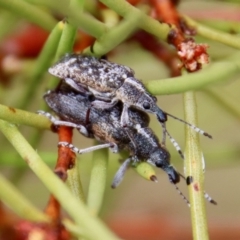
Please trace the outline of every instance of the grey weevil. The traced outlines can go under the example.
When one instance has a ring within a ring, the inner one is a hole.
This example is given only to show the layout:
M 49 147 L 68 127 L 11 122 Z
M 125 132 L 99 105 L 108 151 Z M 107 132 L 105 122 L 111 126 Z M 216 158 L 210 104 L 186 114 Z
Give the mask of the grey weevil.
M 166 148 L 161 144 L 159 142 L 152 130 L 148 127 L 149 123 L 149 117 L 136 109 L 130 109 L 129 113 L 131 125 L 127 132 L 120 124 L 120 119 L 122 106 L 120 102 L 110 111 L 107 109 L 102 111 L 98 109 L 93 109 L 90 114 L 86 123 L 86 117 L 88 109 L 91 104 L 87 98 L 78 93 L 61 84 L 59 88 L 55 91 L 49 92 L 44 96 L 45 100 L 49 106 L 63 121 L 53 121 L 53 123 L 60 125 L 65 125 L 78 128 L 86 137 L 94 137 L 100 141 L 107 143 L 101 145 L 81 150 L 68 143 L 64 142 L 60 144 L 70 148 L 77 153 L 89 152 L 104 147 L 109 147 L 113 152 L 117 152 L 123 149 L 127 149 L 130 153 L 130 157 L 126 159 L 117 172 L 112 185 L 115 188 L 122 181 L 124 174 L 131 163 L 135 163 L 144 160 L 155 166 L 163 169 L 168 174 L 170 182 L 174 184 L 176 189 L 186 202 L 189 204 L 188 200 L 184 196 L 175 184 L 180 181 L 180 177 L 186 179 L 170 165 L 170 155 Z M 207 193 L 204 194 L 207 200 L 213 203 L 215 203 Z
M 80 54 L 68 54 L 61 59 L 49 69 L 49 73 L 62 79 L 73 88 L 80 92 L 91 92 L 97 99 L 91 103 L 94 107 L 103 109 L 112 107 L 119 101 L 123 101 L 123 108 L 121 118 L 121 126 L 128 126 L 129 122 L 128 115 L 128 110 L 131 106 L 139 109 L 143 111 L 155 114 L 158 120 L 163 123 L 167 121 L 167 115 L 156 104 L 157 98 L 148 93 L 142 82 L 134 77 L 134 71 L 130 68 L 126 66 L 110 62 L 104 59 L 98 59 L 92 56 L 88 56 Z

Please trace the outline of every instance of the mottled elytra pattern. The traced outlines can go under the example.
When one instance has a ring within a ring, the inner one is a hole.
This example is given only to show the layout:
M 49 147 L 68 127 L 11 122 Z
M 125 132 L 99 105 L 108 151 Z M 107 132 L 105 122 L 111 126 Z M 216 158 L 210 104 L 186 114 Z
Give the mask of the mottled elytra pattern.
M 102 109 L 107 108 L 111 108 L 119 101 L 124 102 L 124 107 L 121 118 L 121 125 L 126 127 L 129 123 L 128 118 L 128 108 L 132 106 L 142 110 L 142 111 L 155 114 L 160 122 L 165 122 L 167 119 L 166 114 L 157 106 L 155 97 L 148 93 L 142 82 L 135 78 L 133 70 L 126 66 L 110 62 L 103 59 L 98 59 L 94 57 L 80 54 L 71 54 L 63 57 L 63 58 L 48 70 L 51 74 L 60 78 L 73 88 L 80 92 L 93 95 L 96 99 L 93 104 L 94 107 Z
M 134 77 L 134 71 L 128 67 L 119 64 L 113 63 L 103 59 L 98 59 L 94 57 L 80 54 L 69 54 L 62 58 L 62 59 L 49 69 L 49 72 L 53 75 L 63 79 L 69 78 L 73 80 L 77 83 L 86 85 L 100 92 L 110 92 L 117 89 L 122 86 L 125 80 L 129 77 Z

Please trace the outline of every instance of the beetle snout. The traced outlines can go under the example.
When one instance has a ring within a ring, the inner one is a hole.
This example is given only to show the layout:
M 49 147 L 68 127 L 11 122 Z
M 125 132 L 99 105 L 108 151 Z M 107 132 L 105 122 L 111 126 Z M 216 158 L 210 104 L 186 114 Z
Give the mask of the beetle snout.
M 167 121 L 167 114 L 160 109 L 159 109 L 156 115 L 157 115 L 157 118 L 159 122 L 163 123 Z
M 171 166 L 170 166 L 168 170 L 168 174 L 170 182 L 174 183 L 172 184 L 178 184 L 176 183 L 180 182 L 180 176 L 178 172 Z

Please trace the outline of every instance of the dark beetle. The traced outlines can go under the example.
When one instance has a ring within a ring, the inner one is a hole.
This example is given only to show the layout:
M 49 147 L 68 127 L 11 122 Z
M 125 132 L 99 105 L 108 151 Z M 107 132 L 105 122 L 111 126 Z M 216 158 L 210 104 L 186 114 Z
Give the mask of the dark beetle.
M 129 126 L 127 129 L 122 127 L 120 121 L 123 106 L 121 102 L 117 104 L 111 109 L 103 109 L 91 108 L 91 111 L 88 111 L 91 106 L 91 101 L 86 96 L 81 94 L 63 83 L 62 83 L 58 89 L 45 94 L 44 98 L 48 105 L 63 121 L 57 124 L 69 126 L 73 122 L 73 126 L 80 129 L 85 129 L 81 131 L 85 136 L 94 137 L 101 142 L 111 144 L 108 146 L 117 146 L 114 151 L 120 151 L 124 149 L 129 150 L 130 156 L 123 164 L 116 176 L 120 176 L 122 176 L 131 162 L 146 161 L 155 166 L 163 169 L 168 174 L 170 182 L 177 184 L 180 180 L 180 176 L 170 163 L 170 154 L 164 146 L 160 144 L 158 139 L 151 129 L 148 127 L 149 123 L 149 119 L 148 115 L 134 108 L 129 108 Z M 64 145 L 70 147 L 73 151 L 80 152 L 76 148 L 66 142 Z M 118 177 L 116 177 L 113 185 L 117 186 L 122 179 Z

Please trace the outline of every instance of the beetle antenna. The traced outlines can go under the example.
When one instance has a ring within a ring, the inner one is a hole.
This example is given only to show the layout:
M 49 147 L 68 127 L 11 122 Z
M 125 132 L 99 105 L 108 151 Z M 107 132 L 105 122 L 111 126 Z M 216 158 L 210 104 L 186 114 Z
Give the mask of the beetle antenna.
M 179 194 L 189 207 L 191 206 L 189 201 L 181 191 L 178 187 L 177 185 L 172 182 L 172 183 Z
M 207 192 L 204 191 L 204 196 L 206 200 L 212 204 L 217 205 L 217 202 L 212 198 L 210 196 Z
M 184 156 L 182 151 L 179 145 L 176 140 L 172 137 L 168 131 L 167 131 L 165 123 L 161 123 L 163 129 L 163 133 L 162 144 L 165 145 L 166 140 L 166 136 L 167 134 L 171 142 L 183 160 L 184 158 Z
M 217 205 L 217 202 L 212 198 L 210 196 L 207 192 L 204 191 L 203 194 L 204 192 L 204 198 L 209 202 L 212 204 Z M 193 182 L 193 178 L 192 176 L 188 176 L 186 179 L 182 174 L 179 173 L 180 177 L 184 179 L 185 180 L 187 185 L 189 185 Z
M 175 116 L 165 112 L 166 114 L 167 115 L 173 118 L 174 119 L 178 120 L 178 121 L 182 122 L 187 125 L 195 131 L 207 137 L 212 139 L 212 136 L 206 132 L 202 130 L 194 125 L 187 122 L 182 119 L 179 118 Z

